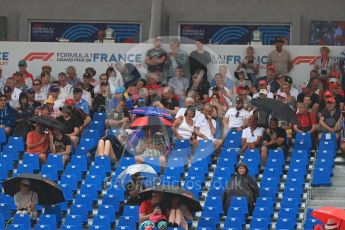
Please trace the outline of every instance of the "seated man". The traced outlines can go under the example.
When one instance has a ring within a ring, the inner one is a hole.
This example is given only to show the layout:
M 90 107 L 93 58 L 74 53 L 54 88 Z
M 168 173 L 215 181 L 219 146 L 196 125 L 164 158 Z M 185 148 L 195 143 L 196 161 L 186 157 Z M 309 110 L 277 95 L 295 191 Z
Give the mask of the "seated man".
M 47 156 L 46 152 L 47 152 L 49 145 L 49 136 L 45 131 L 45 127 L 39 124 L 37 124 L 35 128 L 35 130 L 29 132 L 27 136 L 26 143 L 27 147 L 26 152 L 28 153 L 35 154 L 39 154 L 40 164 L 45 164 Z
M 173 88 L 171 87 L 164 87 L 163 90 L 163 92 L 161 100 L 153 103 L 153 106 L 156 106 L 167 110 L 172 116 L 176 115 L 179 109 L 179 101 L 175 98 L 176 96 Z
M 66 165 L 66 164 L 69 159 L 69 155 L 71 151 L 71 138 L 62 132 L 61 130 L 54 128 L 52 132 L 49 133 L 50 147 L 50 152 L 53 154 L 58 154 L 62 155 L 64 165 Z
M 125 193 L 127 197 L 127 203 L 129 202 L 135 204 L 140 200 L 139 192 L 140 192 L 145 189 L 145 186 L 143 182 L 144 177 L 142 176 L 141 176 L 140 172 L 138 172 L 136 173 L 131 175 L 131 181 L 126 184 L 125 186 L 126 190 Z
M 210 104 L 206 104 L 203 109 L 202 113 L 201 114 L 203 115 L 198 116 L 195 122 L 194 128 L 194 132 L 195 132 L 198 138 L 198 140 L 212 140 L 215 146 L 215 149 L 217 149 L 221 146 L 222 142 L 221 140 L 217 139 L 216 140 L 214 136 L 216 131 L 216 122 L 212 117 L 213 109 L 211 105 Z
M 255 116 L 251 116 L 248 121 L 249 125 L 250 126 L 243 130 L 242 135 L 242 153 L 244 153 L 247 148 L 254 149 L 254 148 L 258 148 L 261 146 L 261 142 L 263 134 L 263 132 L 262 128 L 258 127 L 258 118 Z
M 108 118 L 106 121 L 107 128 L 118 129 L 120 129 L 125 130 L 127 127 L 130 121 L 130 115 L 126 107 L 126 103 L 124 99 L 119 101 L 116 107 L 109 113 Z
M 79 139 L 80 130 L 79 129 L 79 125 L 76 119 L 72 115 L 72 110 L 71 106 L 65 105 L 64 105 L 61 110 L 62 111 L 62 115 L 58 117 L 57 116 L 57 120 L 61 122 L 65 127 L 65 132 L 71 139 L 73 148 L 77 148 L 78 143 Z
M 336 102 L 335 98 L 331 97 L 328 97 L 326 101 L 326 108 L 321 112 L 320 117 L 320 128 L 322 132 L 335 133 L 336 133 L 337 137 L 338 138 L 339 138 L 339 134 L 341 119 L 341 114 L 340 110 L 336 108 Z
M 278 119 L 274 117 L 270 119 L 270 125 L 264 133 L 263 136 L 263 145 L 261 148 L 261 162 L 262 166 L 265 166 L 267 158 L 268 152 L 271 149 L 275 150 L 276 149 L 281 149 L 285 151 L 287 150 L 287 144 L 286 139 L 287 141 L 287 136 L 286 132 L 283 128 L 279 127 L 278 126 Z
M 230 108 L 226 113 L 223 119 L 223 124 L 225 132 L 224 135 L 225 136 L 227 132 L 225 131 L 228 129 L 232 130 L 233 129 L 240 131 L 247 127 L 247 120 L 249 117 L 249 112 L 244 109 L 243 106 L 243 101 L 241 98 L 237 98 L 236 101 L 236 105 L 234 108 Z
M 0 128 L 4 128 L 6 133 L 6 135 L 10 135 L 15 124 L 17 114 L 15 110 L 8 104 L 6 104 L 6 96 L 5 94 L 1 94 L 0 97 Z
M 17 210 L 16 214 L 29 214 L 31 219 L 36 219 L 37 215 L 36 209 L 35 207 L 38 203 L 38 194 L 31 189 L 31 184 L 30 180 L 27 179 L 23 179 L 20 183 L 19 191 L 14 195 L 14 199 Z

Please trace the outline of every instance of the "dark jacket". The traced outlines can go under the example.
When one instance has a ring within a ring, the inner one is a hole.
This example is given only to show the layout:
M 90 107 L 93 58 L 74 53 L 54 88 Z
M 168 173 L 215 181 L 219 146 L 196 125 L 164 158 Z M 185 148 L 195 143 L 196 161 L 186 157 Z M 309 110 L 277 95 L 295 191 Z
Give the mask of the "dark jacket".
M 228 208 L 229 208 L 232 197 L 247 197 L 249 214 L 253 212 L 254 204 L 256 199 L 259 195 L 259 188 L 254 178 L 248 175 L 248 170 L 247 166 L 243 163 L 239 163 L 236 168 L 236 173 L 231 179 L 226 190 L 224 192 L 222 198 L 222 202 L 224 213 L 227 214 Z M 243 165 L 246 169 L 246 173 L 243 175 L 239 175 L 238 172 L 238 168 Z

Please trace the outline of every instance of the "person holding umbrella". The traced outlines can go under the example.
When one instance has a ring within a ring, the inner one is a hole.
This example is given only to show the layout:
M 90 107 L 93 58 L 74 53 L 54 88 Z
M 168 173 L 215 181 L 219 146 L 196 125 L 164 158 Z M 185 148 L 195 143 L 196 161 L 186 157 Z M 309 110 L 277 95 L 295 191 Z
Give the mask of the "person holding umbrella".
M 36 209 L 35 207 L 38 203 L 38 194 L 32 190 L 30 180 L 26 179 L 22 179 L 20 183 L 19 190 L 14 196 L 14 199 L 17 210 L 16 214 L 29 214 L 31 219 L 36 219 L 37 215 Z
M 193 217 L 189 210 L 187 206 L 181 203 L 179 197 L 177 196 L 173 196 L 170 203 L 168 210 L 168 225 L 174 227 L 180 227 L 185 230 L 189 229 L 188 228 L 187 222 L 186 220 L 192 221 Z
M 51 131 L 49 131 L 49 142 L 50 152 L 53 154 L 58 154 L 62 155 L 64 165 L 66 165 L 66 164 L 69 159 L 69 155 L 71 151 L 71 139 L 68 135 L 64 134 L 62 130 L 55 128 Z
M 131 202 L 136 203 L 137 203 L 140 197 L 138 196 L 139 192 L 145 189 L 145 186 L 143 182 L 144 177 L 143 176 L 142 177 L 140 172 L 138 172 L 131 175 L 131 180 L 133 180 L 129 182 L 125 185 L 126 191 L 127 192 L 125 192 L 128 197 L 127 201 L 128 200 L 131 200 Z
M 47 152 L 49 145 L 49 136 L 47 132 L 45 131 L 46 127 L 41 124 L 37 123 L 35 127 L 35 130 L 29 132 L 27 136 L 27 140 L 26 143 L 27 147 L 26 152 L 29 153 L 35 154 L 39 154 L 40 164 L 45 164 L 47 156 L 46 152 Z
M 325 225 L 318 224 L 314 226 L 314 230 L 339 230 L 340 228 L 339 229 L 339 224 L 334 220 L 336 219 L 330 218 Z

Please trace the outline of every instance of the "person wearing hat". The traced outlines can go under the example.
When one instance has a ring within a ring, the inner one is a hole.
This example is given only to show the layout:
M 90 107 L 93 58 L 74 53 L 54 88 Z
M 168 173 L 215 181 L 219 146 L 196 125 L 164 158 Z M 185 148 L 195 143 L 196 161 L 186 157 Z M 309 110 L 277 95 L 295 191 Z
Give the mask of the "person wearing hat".
M 274 80 L 271 84 L 270 91 L 275 95 L 277 94 L 285 82 L 285 79 L 286 75 L 282 74 L 277 74 Z
M 195 41 L 196 49 L 196 50 L 191 52 L 189 56 L 189 65 L 191 77 L 193 77 L 199 70 L 203 70 L 202 81 L 207 81 L 207 77 L 208 71 L 207 65 L 212 61 L 210 53 L 204 49 L 204 45 L 205 43 L 206 42 L 201 39 Z M 190 79 L 191 83 L 192 79 Z
M 58 86 L 56 86 L 52 85 L 49 89 L 48 97 L 45 102 L 46 104 L 48 100 L 48 103 L 53 104 L 53 107 L 54 111 L 58 111 L 59 109 L 63 104 L 64 99 L 63 101 L 59 96 L 60 94 L 60 90 Z
M 64 72 L 60 72 L 58 75 L 59 83 L 59 87 L 60 91 L 59 98 L 64 101 L 65 100 L 69 97 L 70 93 L 72 93 L 73 89 L 73 87 L 72 85 L 68 83 L 68 79 L 65 73 Z
M 65 129 L 65 134 L 66 134 L 71 138 L 72 144 L 73 147 L 76 148 L 78 144 L 80 131 L 79 127 L 80 125 L 78 122 L 72 115 L 73 110 L 71 106 L 67 105 L 64 105 L 61 109 L 61 116 L 57 117 L 56 119 L 62 123 L 64 125 Z
M 27 64 L 25 60 L 21 60 L 18 62 L 19 72 L 23 73 L 22 74 L 24 79 L 25 85 L 29 88 L 31 88 L 33 83 L 33 81 L 34 79 L 32 74 L 27 71 Z
M 13 89 L 9 86 L 6 85 L 4 88 L 4 94 L 6 97 L 6 101 L 13 109 L 17 109 L 19 106 L 19 100 L 14 100 L 12 97 L 13 93 Z
M 117 69 L 117 68 L 112 67 L 108 67 L 106 73 L 107 73 L 109 77 L 108 81 L 111 86 L 115 89 L 118 87 L 124 86 L 124 81 L 122 75 Z
M 266 70 L 266 76 L 258 77 L 254 83 L 253 82 L 254 86 L 252 89 L 254 92 L 255 94 L 255 90 L 258 91 L 258 83 L 263 80 L 265 80 L 267 83 L 267 90 L 271 92 L 272 92 L 271 89 L 272 86 L 271 86 L 274 81 L 276 75 L 275 70 L 273 65 L 267 65 Z
M 320 50 L 320 58 L 317 59 L 314 66 L 314 70 L 318 71 L 319 76 L 324 86 L 324 88 L 327 88 L 328 86 L 328 79 L 332 76 L 332 72 L 336 70 L 334 61 L 329 56 L 330 51 L 328 47 L 321 47 Z
M 274 46 L 275 44 L 275 50 L 271 51 L 268 56 L 267 64 L 270 65 L 271 63 L 274 67 L 276 72 L 279 73 L 284 74 L 288 74 L 291 70 L 293 68 L 293 64 L 292 59 L 290 52 L 284 49 L 283 48 L 284 42 L 283 38 L 279 37 L 277 37 L 276 36 Z
M 108 105 L 108 109 L 110 110 L 115 109 L 119 101 L 124 100 L 126 101 L 126 108 L 130 110 L 133 108 L 133 103 L 131 99 L 129 98 L 125 87 L 121 86 L 116 88 L 114 94 L 112 98 L 109 102 Z
M 273 93 L 268 90 L 268 84 L 266 80 L 260 80 L 258 83 L 258 92 L 253 95 L 253 97 L 254 99 L 260 97 L 260 94 L 263 94 L 267 97 L 265 98 L 269 98 L 273 99 L 274 97 Z
M 16 207 L 17 211 L 16 214 L 29 214 L 31 218 L 31 219 L 35 219 L 37 215 L 36 208 L 35 206 L 38 204 L 38 194 L 34 191 L 32 189 L 31 181 L 27 179 L 22 179 L 20 182 L 19 186 L 19 190 L 14 196 L 14 200 Z
M 306 81 L 300 86 L 302 90 L 302 91 L 297 97 L 297 104 L 305 102 L 304 101 L 304 97 L 308 96 L 311 100 L 311 108 L 312 112 L 316 114 L 319 112 L 319 108 L 320 102 L 319 97 L 316 93 L 312 92 L 311 87 L 312 86 L 310 82 Z
M 11 78 L 7 78 L 5 82 L 4 88 L 2 88 L 2 92 L 5 93 L 4 90 L 6 86 L 9 86 L 11 90 L 11 99 L 15 101 L 18 101 L 19 100 L 19 96 L 22 91 L 22 90 L 18 88 L 15 86 L 15 82 L 14 78 L 10 77 Z
M 15 84 L 14 86 L 19 89 L 23 91 L 27 90 L 28 88 L 28 86 L 27 86 L 22 73 L 18 71 L 16 72 L 12 75 L 12 79 L 13 78 Z
M 73 89 L 73 100 L 75 101 L 75 105 L 74 107 L 79 109 L 83 111 L 85 114 L 89 115 L 90 113 L 90 109 L 89 104 L 86 100 L 82 99 L 83 93 L 83 89 L 81 87 L 77 87 Z
M 51 74 L 52 70 L 52 68 L 50 64 L 46 62 L 44 63 L 43 64 L 41 68 L 43 74 L 43 72 L 45 72 Z
M 79 129 L 79 132 L 82 133 L 83 131 L 88 125 L 91 122 L 92 118 L 79 108 L 77 108 L 75 107 L 76 103 L 74 99 L 67 99 L 66 101 L 65 99 L 64 105 L 67 105 L 71 107 L 72 109 L 72 116 L 78 125 Z
M 327 221 L 327 223 L 323 225 L 322 224 L 318 224 L 314 226 L 314 230 L 340 230 L 339 225 L 339 224 L 335 219 L 331 218 L 330 217 Z
M 164 63 L 166 62 L 167 58 L 167 52 L 162 48 L 161 43 L 162 39 L 160 36 L 156 36 L 153 40 L 154 47 L 153 48 L 148 50 L 145 57 L 145 63 L 147 66 L 147 70 L 152 73 L 155 72 L 161 77 L 162 71 L 163 73 Z M 165 80 L 166 83 L 167 79 L 162 79 L 160 80 Z
M 320 128 L 322 132 L 335 133 L 336 133 L 337 137 L 339 137 L 339 132 L 341 124 L 342 116 L 342 115 L 340 110 L 336 108 L 336 101 L 334 97 L 329 97 L 327 98 L 326 99 L 326 108 L 323 109 L 320 115 L 320 121 L 319 119 Z
M 29 89 L 28 89 L 26 93 L 27 93 L 28 102 L 27 102 L 29 107 L 33 110 L 35 111 L 35 110 L 41 106 L 41 102 L 35 100 L 35 90 L 31 88 Z
M 226 137 L 228 129 L 229 130 L 235 130 L 240 131 L 247 127 L 248 125 L 249 112 L 244 109 L 244 103 L 242 99 L 241 98 L 237 98 L 235 107 L 229 108 L 225 115 L 224 116 L 223 121 L 224 133 L 224 137 Z
M 5 128 L 5 131 L 8 136 L 10 135 L 15 124 L 17 112 L 8 104 L 7 103 L 7 96 L 4 94 L 0 94 L 0 128 Z
M 14 136 L 26 136 L 28 132 L 32 130 L 32 124 L 28 120 L 36 114 L 36 107 L 33 106 L 28 104 L 28 97 L 27 93 L 21 93 L 19 101 L 20 106 L 17 109 L 17 115 L 15 127 L 13 133 Z
M 299 91 L 294 87 L 293 86 L 293 81 L 292 77 L 288 76 L 285 76 L 284 81 L 282 84 L 281 86 L 280 84 L 280 89 L 277 91 L 281 91 L 281 89 L 284 85 L 288 84 L 290 89 L 289 88 L 289 93 L 286 94 L 289 94 L 295 98 L 297 98 L 297 97 L 299 93 Z
M 247 85 L 247 86 L 251 87 L 252 85 L 251 81 L 249 80 L 246 72 L 244 68 L 242 68 L 240 69 L 235 71 L 234 74 L 234 75 L 237 80 L 235 80 L 235 87 Z
M 93 98 L 95 97 L 94 89 L 96 87 L 90 83 L 94 80 L 90 73 L 84 73 L 82 82 L 83 84 L 83 89 L 89 93 L 92 99 Z M 91 107 L 91 104 L 90 105 Z
M 26 152 L 29 153 L 34 154 L 38 154 L 39 156 L 40 161 L 41 165 L 42 165 L 46 163 L 47 155 L 47 151 L 49 147 L 49 136 L 47 131 L 47 127 L 44 126 L 38 123 L 39 124 L 35 124 L 35 130 L 29 132 L 26 139 Z
M 73 66 L 68 66 L 65 71 L 66 72 L 66 76 L 68 85 L 72 85 L 71 86 L 73 89 L 76 85 L 76 83 L 81 81 L 77 76 L 76 68 Z
M 259 195 L 259 188 L 257 183 L 255 179 L 249 174 L 249 170 L 246 164 L 241 161 L 236 167 L 235 172 L 222 195 L 222 206 L 225 214 L 227 213 L 229 208 L 232 197 L 246 197 L 248 202 L 248 206 L 249 216 L 252 213 L 256 199 Z

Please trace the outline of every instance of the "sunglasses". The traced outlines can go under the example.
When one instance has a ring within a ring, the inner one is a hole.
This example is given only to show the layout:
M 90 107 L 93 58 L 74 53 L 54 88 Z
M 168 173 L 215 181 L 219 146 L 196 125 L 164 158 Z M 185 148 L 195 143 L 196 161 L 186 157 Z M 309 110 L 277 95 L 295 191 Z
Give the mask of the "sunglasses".
M 32 85 L 37 86 L 41 85 L 42 84 L 36 83 Z
M 101 83 L 101 86 L 108 86 L 108 83 Z

